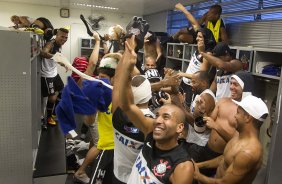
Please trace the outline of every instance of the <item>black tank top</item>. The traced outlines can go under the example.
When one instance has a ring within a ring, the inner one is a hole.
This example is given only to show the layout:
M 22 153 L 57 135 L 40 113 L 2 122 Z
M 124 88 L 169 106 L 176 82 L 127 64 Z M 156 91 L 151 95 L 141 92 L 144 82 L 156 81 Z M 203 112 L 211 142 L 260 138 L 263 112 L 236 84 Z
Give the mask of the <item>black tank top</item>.
M 137 158 L 132 169 L 132 172 L 129 178 L 129 183 L 133 183 L 137 184 L 142 183 L 162 183 L 168 184 L 171 183 L 169 179 L 175 168 L 179 164 L 191 160 L 191 159 L 187 151 L 187 147 L 182 143 L 184 142 L 179 142 L 179 145 L 175 147 L 170 150 L 160 150 L 155 146 L 155 142 L 153 138 L 153 133 L 149 133 L 144 143 L 143 149 Z M 143 180 L 147 180 L 146 182 Z

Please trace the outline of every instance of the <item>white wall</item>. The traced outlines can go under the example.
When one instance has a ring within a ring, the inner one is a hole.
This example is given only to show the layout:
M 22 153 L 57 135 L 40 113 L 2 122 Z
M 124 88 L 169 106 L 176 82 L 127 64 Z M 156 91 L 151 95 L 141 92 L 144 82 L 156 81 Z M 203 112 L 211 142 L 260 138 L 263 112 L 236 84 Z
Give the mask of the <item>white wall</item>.
M 91 13 L 91 9 L 70 9 L 70 18 L 61 18 L 59 14 L 60 10 L 60 7 L 42 6 L 17 3 L 0 2 L 0 25 L 5 27 L 12 26 L 12 22 L 10 20 L 10 16 L 15 15 L 28 16 L 32 18 L 45 17 L 49 19 L 55 28 L 58 28 L 70 25 L 71 29 L 68 40 L 63 47 L 62 53 L 69 59 L 71 63 L 76 56 L 78 56 L 79 47 L 79 38 L 83 37 L 86 38 L 90 37 L 86 34 L 86 29 L 79 17 L 81 13 L 87 18 Z M 100 22 L 101 28 L 98 33 L 103 34 L 108 32 L 108 28 L 116 24 L 119 24 L 125 28 L 125 27 L 132 17 L 134 15 L 125 14 L 121 14 L 109 12 L 97 11 L 95 9 L 95 13 L 92 13 L 97 17 L 101 15 L 105 17 L 105 20 Z M 58 67 L 58 70 L 64 82 L 65 82 L 68 75 L 70 75 L 70 72 L 66 73 L 62 67 Z
M 158 13 L 157 13 L 144 16 L 144 19 L 148 22 L 150 26 L 150 30 L 154 32 L 165 32 L 167 31 L 166 27 L 167 23 L 167 11 L 163 11 Z

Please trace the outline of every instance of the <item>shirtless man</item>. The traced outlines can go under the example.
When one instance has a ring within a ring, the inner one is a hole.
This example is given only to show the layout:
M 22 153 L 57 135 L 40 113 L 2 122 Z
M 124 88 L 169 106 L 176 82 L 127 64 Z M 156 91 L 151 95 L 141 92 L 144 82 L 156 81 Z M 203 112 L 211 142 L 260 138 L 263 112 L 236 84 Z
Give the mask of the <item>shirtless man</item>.
M 204 117 L 204 121 L 206 122 L 206 126 L 210 128 L 211 132 L 208 143 L 205 147 L 205 151 L 201 155 L 200 161 L 210 160 L 222 154 L 227 142 L 236 134 L 236 130 L 237 122 L 235 118 L 235 114 L 237 113 L 237 106 L 231 101 L 234 100 L 241 101 L 242 97 L 245 93 L 250 93 L 254 90 L 250 87 L 252 83 L 254 83 L 252 75 L 249 72 L 240 71 L 231 77 L 231 82 L 230 88 L 231 94 L 231 98 L 223 98 L 217 103 L 215 108 L 210 117 Z M 212 171 L 206 174 L 212 174 Z
M 225 148 L 223 156 L 217 158 L 203 163 L 195 164 L 195 169 L 194 178 L 202 183 L 213 184 L 223 183 L 226 184 L 251 184 L 255 177 L 261 165 L 262 161 L 262 147 L 260 142 L 258 138 L 260 126 L 262 125 L 262 121 L 266 118 L 268 114 L 268 110 L 266 105 L 261 99 L 251 95 L 246 97 L 240 102 L 233 100 L 238 106 L 237 108 L 237 112 L 234 118 L 235 118 L 237 125 L 236 129 L 239 133 L 239 135 L 232 138 L 228 143 Z M 210 178 L 205 176 L 200 173 L 198 167 L 217 167 L 216 178 Z
M 36 28 L 38 29 L 34 31 L 40 34 L 44 34 L 44 38 L 47 42 L 48 41 L 54 36 L 52 35 L 56 35 L 57 30 L 55 31 L 50 21 L 46 18 L 42 17 L 35 19 L 31 18 L 27 16 L 20 16 L 15 15 L 11 16 L 11 21 L 15 24 L 14 28 L 16 29 L 21 28 Z M 40 29 L 45 32 L 43 33 L 41 33 L 39 29 Z
M 159 61 L 158 60 L 162 54 L 160 43 L 160 41 L 156 36 L 154 32 L 149 31 L 145 36 L 144 39 L 144 51 L 145 57 L 149 56 L 155 59 L 155 61 Z
M 154 32 L 149 31 L 145 36 L 144 39 L 144 45 L 143 50 L 144 48 L 145 63 L 148 59 L 154 61 L 156 66 L 155 67 L 159 72 L 161 75 L 162 77 L 164 74 L 164 70 L 166 59 L 163 55 L 162 53 L 162 49 L 160 43 L 160 41 Z

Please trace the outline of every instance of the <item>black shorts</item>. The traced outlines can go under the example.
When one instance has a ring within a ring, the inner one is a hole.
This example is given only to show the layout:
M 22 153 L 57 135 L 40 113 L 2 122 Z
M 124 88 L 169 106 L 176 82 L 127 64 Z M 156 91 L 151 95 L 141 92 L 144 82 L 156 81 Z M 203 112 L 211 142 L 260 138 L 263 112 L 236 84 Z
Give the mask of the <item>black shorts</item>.
M 199 159 L 199 162 L 201 162 L 213 159 L 223 154 L 219 153 L 218 153 L 211 150 L 208 146 L 208 144 L 205 145 L 207 146 L 203 147 L 205 149 L 202 149 L 200 155 L 201 155 Z M 217 168 L 210 168 L 206 169 L 200 169 L 200 172 L 205 175 L 211 177 L 213 177 L 216 173 Z
M 42 17 L 35 19 L 38 20 L 42 22 L 44 26 L 44 29 L 42 30 L 48 29 L 46 28 L 54 29 L 51 23 L 47 18 Z
M 204 146 L 200 146 L 194 143 L 187 143 L 188 147 L 188 152 L 191 158 L 194 158 L 192 159 L 196 162 L 201 162 L 200 157 L 202 153 L 205 148 Z
M 46 97 L 51 96 L 55 94 L 55 92 L 60 92 L 64 87 L 64 83 L 58 73 L 54 78 L 41 77 L 41 91 L 42 97 Z
M 51 29 L 52 30 L 54 29 L 50 21 L 47 19 L 43 17 L 38 18 L 36 19 L 42 22 L 44 26 L 43 30 L 44 30 L 45 33 L 44 34 L 43 38 L 45 38 L 43 39 L 47 41 L 51 40 L 51 39 L 53 36 L 53 34 L 48 34 L 48 32 L 45 32 L 46 28 L 47 29 Z
M 113 162 L 114 150 L 102 150 L 94 161 L 92 169 L 92 173 L 91 178 L 89 184 L 94 184 L 98 183 L 105 184 L 111 184 L 113 180 L 114 175 L 113 172 Z

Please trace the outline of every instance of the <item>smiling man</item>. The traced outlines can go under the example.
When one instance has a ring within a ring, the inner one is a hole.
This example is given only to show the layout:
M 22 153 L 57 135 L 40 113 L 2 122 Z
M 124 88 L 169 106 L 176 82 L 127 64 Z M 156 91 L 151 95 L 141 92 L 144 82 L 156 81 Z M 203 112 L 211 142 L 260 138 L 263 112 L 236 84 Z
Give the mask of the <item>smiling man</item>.
M 69 31 L 63 28 L 60 28 L 57 33 L 55 39 L 52 40 L 46 43 L 44 47 L 41 52 L 41 57 L 42 55 L 43 59 L 41 63 L 41 84 L 42 106 L 42 115 L 41 119 L 42 123 L 42 127 L 43 129 L 47 129 L 47 123 L 48 122 L 49 125 L 56 125 L 57 123 L 53 120 L 52 115 L 54 109 L 55 103 L 60 91 L 64 88 L 64 84 L 57 70 L 57 65 L 53 59 L 52 60 L 53 55 L 57 52 L 61 52 L 63 46 L 67 40 Z M 47 121 L 45 119 L 45 108 L 47 108 Z M 48 100 L 48 104 L 46 100 L 46 96 Z
M 157 118 L 153 119 L 145 117 L 139 108 L 134 104 L 132 92 L 130 85 L 131 78 L 130 76 L 136 62 L 136 54 L 134 51 L 134 37 L 127 40 L 125 52 L 123 56 L 123 67 L 124 71 L 121 75 L 119 87 L 120 103 L 121 108 L 135 126 L 144 133 L 145 137 L 144 145 L 133 166 L 127 183 L 131 184 L 152 183 L 168 183 L 187 184 L 191 184 L 193 179 L 193 173 L 194 171 L 193 164 L 183 144 L 177 141 L 179 134 L 183 131 L 184 127 L 185 116 L 183 111 L 175 105 L 166 105 L 161 107 L 157 113 Z
M 237 112 L 237 105 L 231 100 L 241 101 L 243 97 L 247 96 L 247 95 L 252 93 L 254 81 L 253 76 L 249 73 L 244 71 L 240 71 L 232 75 L 230 84 L 231 98 L 223 98 L 217 102 L 216 106 L 210 117 L 204 117 L 204 121 L 206 122 L 206 126 L 211 129 L 211 133 L 207 144 L 203 152 L 199 161 L 204 161 L 212 159 L 222 154 L 227 143 L 236 133 L 237 122 L 236 121 L 235 116 Z M 215 174 L 216 169 L 203 172 L 209 176 Z
M 254 179 L 257 173 L 260 168 L 262 161 L 262 147 L 260 142 L 258 138 L 260 126 L 262 125 L 262 123 L 266 118 L 268 114 L 268 109 L 265 103 L 261 99 L 251 95 L 249 95 L 240 102 L 233 100 L 234 104 L 238 105 L 236 111 L 235 120 L 237 124 L 236 130 L 239 132 L 239 136 L 234 136 L 228 143 L 225 148 L 223 156 L 219 157 L 215 159 L 201 164 L 203 166 L 208 166 L 206 165 L 217 167 L 217 170 L 215 178 L 210 178 L 202 175 L 199 171 L 196 163 L 194 178 L 202 183 L 209 184 L 218 184 L 222 183 L 235 184 L 250 184 Z

